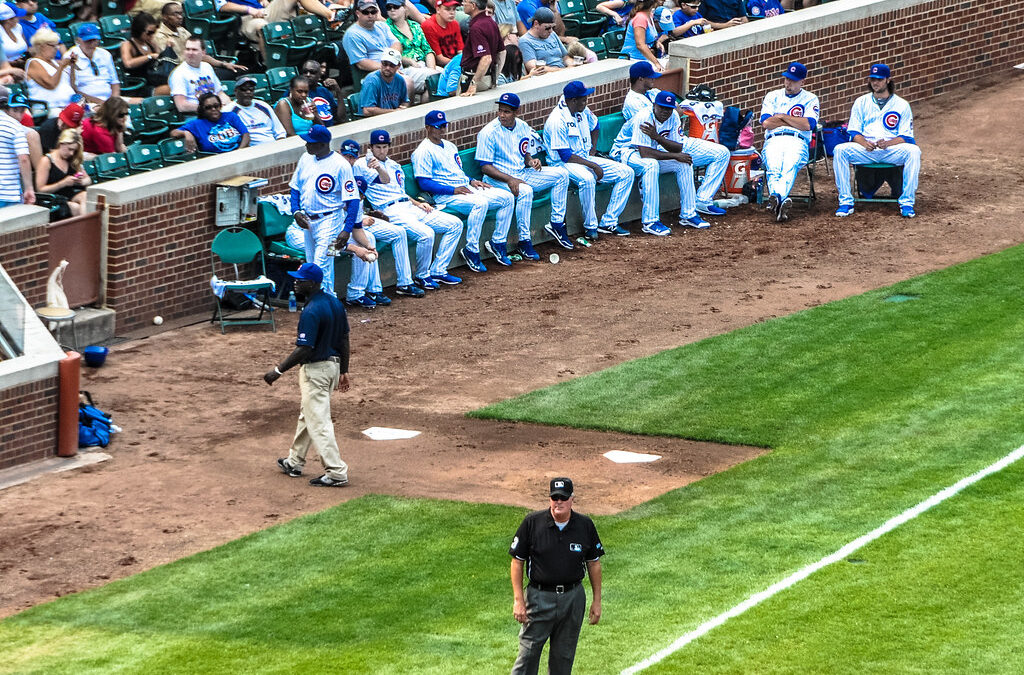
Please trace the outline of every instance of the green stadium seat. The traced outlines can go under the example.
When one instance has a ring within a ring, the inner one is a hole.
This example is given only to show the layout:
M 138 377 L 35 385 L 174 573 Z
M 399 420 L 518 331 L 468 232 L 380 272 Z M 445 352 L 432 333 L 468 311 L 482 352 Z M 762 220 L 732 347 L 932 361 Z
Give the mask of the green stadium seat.
M 95 158 L 98 174 L 105 180 L 111 180 L 125 177 L 131 175 L 133 172 L 130 167 L 125 153 L 107 153 L 99 155 Z
M 614 29 L 604 33 L 603 38 L 606 48 L 608 58 L 618 58 L 622 55 L 621 51 L 625 40 L 625 29 Z
M 364 116 L 361 111 L 360 98 L 359 92 L 354 92 L 345 98 L 345 105 L 349 120 L 363 118 Z
M 153 170 L 166 166 L 162 157 L 159 146 L 151 144 L 134 143 L 126 148 L 126 156 L 129 167 L 135 172 L 140 172 Z
M 83 160 L 83 169 L 90 178 L 93 183 L 103 182 L 104 178 L 99 175 L 98 166 L 95 159 Z
M 198 157 L 197 153 L 192 152 L 188 152 L 182 139 L 177 139 L 169 138 L 159 142 L 158 147 L 162 158 L 165 164 L 169 164 L 182 163 L 196 159 Z
M 142 108 L 143 116 L 151 122 L 161 123 L 173 129 L 181 125 L 185 121 L 174 104 L 173 99 L 169 96 L 156 96 L 145 98 L 142 103 Z
M 579 37 L 595 37 L 600 35 L 607 22 L 607 17 L 601 14 L 595 14 L 588 11 L 587 3 L 582 0 L 558 0 L 559 11 L 563 18 L 563 22 L 567 18 L 577 21 L 579 25 Z
M 291 79 L 296 76 L 298 72 L 295 67 L 287 66 L 267 68 L 266 75 L 272 98 L 276 101 L 279 98 L 287 96 L 289 89 Z
M 194 34 L 193 26 L 197 26 L 202 21 L 206 21 L 208 34 L 202 37 L 216 41 L 237 33 L 238 18 L 233 15 L 228 15 L 217 12 L 213 0 L 183 0 L 182 4 L 185 15 L 185 27 Z
M 132 122 L 132 138 L 143 143 L 155 143 L 162 139 L 166 138 L 169 134 L 170 129 L 168 125 L 150 120 L 145 117 L 141 104 L 130 105 L 129 111 Z
M 268 68 L 275 67 L 290 66 L 299 67 L 304 61 L 309 59 L 317 45 L 317 41 L 311 38 L 303 37 L 296 37 L 291 23 L 287 21 L 269 23 L 261 29 L 265 44 L 265 62 Z
M 580 39 L 581 44 L 586 48 L 592 51 L 597 55 L 598 59 L 604 59 L 608 57 L 607 49 L 603 37 L 588 37 Z

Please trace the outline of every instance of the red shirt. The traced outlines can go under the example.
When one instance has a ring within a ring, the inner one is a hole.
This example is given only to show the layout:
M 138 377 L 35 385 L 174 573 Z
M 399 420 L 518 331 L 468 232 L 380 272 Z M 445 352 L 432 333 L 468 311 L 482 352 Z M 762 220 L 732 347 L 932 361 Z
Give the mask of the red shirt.
M 460 28 L 457 21 L 449 22 L 445 28 L 441 28 L 436 19 L 436 15 L 431 15 L 421 26 L 428 43 L 434 52 L 450 59 L 463 50 L 464 45 Z
M 95 124 L 91 117 L 82 121 L 82 128 L 83 150 L 90 153 L 97 154 L 111 153 L 115 152 L 116 145 L 114 136 L 107 130 Z
M 470 19 L 468 42 L 463 50 L 462 69 L 465 73 L 475 71 L 481 58 L 486 55 L 490 55 L 492 59 L 490 70 L 493 72 L 497 64 L 496 56 L 503 48 L 503 40 L 497 23 L 483 11 Z

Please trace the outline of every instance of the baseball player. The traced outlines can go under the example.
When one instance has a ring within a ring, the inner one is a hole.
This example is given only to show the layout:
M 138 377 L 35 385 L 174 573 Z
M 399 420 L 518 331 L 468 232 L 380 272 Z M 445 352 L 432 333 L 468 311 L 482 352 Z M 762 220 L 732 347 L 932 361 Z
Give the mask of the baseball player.
M 764 98 L 759 121 L 765 131 L 763 153 L 769 197 L 767 208 L 772 211 L 777 223 L 788 221 L 792 200 L 789 196 L 799 171 L 808 162 L 811 137 L 817 126 L 819 114 L 819 100 L 814 94 L 802 88 L 808 70 L 802 63 L 792 62 L 781 75 L 785 78 L 784 87 L 770 92 Z
M 639 112 L 626 122 L 616 139 L 611 152 L 612 158 L 628 165 L 641 180 L 642 210 L 642 231 L 655 236 L 667 236 L 671 230 L 659 221 L 660 205 L 659 174 L 666 172 L 675 173 L 680 195 L 680 224 L 704 230 L 710 225 L 699 216 L 696 210 L 692 158 L 684 149 L 680 118 L 676 109 L 677 99 L 672 92 L 662 91 L 657 94 L 652 109 Z
M 540 260 L 531 242 L 531 213 L 535 190 L 551 189 L 551 223 L 564 223 L 569 179 L 569 171 L 559 167 L 542 167 L 540 161 L 532 156 L 531 150 L 537 142 L 536 133 L 516 115 L 521 104 L 517 94 L 505 93 L 498 100 L 497 118 L 483 127 L 477 137 L 476 157 L 487 183 L 510 192 L 516 197 L 516 217 L 519 234 L 518 249 L 523 256 L 531 260 Z M 484 244 L 500 264 L 510 265 L 504 241 L 492 240 Z
M 886 64 L 876 64 L 871 66 L 867 81 L 870 92 L 855 100 L 847 128 L 853 142 L 840 144 L 834 149 L 833 162 L 839 199 L 839 207 L 835 216 L 844 217 L 854 213 L 854 204 L 850 183 L 850 164 L 885 163 L 903 166 L 903 179 L 902 194 L 898 200 L 903 218 L 915 218 L 915 200 L 922 154 L 914 139 L 913 118 L 910 106 L 905 100 L 895 94 L 890 69 Z
M 599 125 L 597 118 L 587 106 L 588 98 L 595 90 L 587 87 L 580 81 L 571 81 L 563 89 L 563 96 L 546 120 L 544 130 L 549 162 L 552 166 L 563 167 L 569 172 L 571 181 L 577 186 L 584 219 L 584 230 L 588 239 L 596 239 L 599 231 L 620 236 L 629 236 L 629 231 L 619 225 L 618 220 L 627 203 L 635 174 L 630 168 L 618 162 L 597 156 L 595 146 L 598 135 Z M 597 182 L 614 184 L 607 209 L 599 224 L 595 209 L 595 194 Z M 550 223 L 544 227 L 563 248 L 573 249 L 564 223 Z
M 300 158 L 290 182 L 290 198 L 293 216 L 298 225 L 309 232 L 305 242 L 306 261 L 315 263 L 323 272 L 322 288 L 330 295 L 336 296 L 334 285 L 334 258 L 327 250 L 337 241 L 348 238 L 348 233 L 376 259 L 376 251 L 366 237 L 358 220 L 359 198 L 351 168 L 346 160 L 330 149 L 331 134 L 323 125 L 313 125 L 307 133 L 299 135 L 306 143 L 306 153 Z
M 516 201 L 510 192 L 498 189 L 478 180 L 472 180 L 464 173 L 456 146 L 443 138 L 448 124 L 444 111 L 433 110 L 425 116 L 426 137 L 412 153 L 412 164 L 415 178 L 420 189 L 432 194 L 440 208 L 448 207 L 467 215 L 467 245 L 459 253 L 473 272 L 485 272 L 486 268 L 480 259 L 479 242 L 483 223 L 489 210 L 497 210 L 493 240 L 506 241 Z
M 381 242 L 386 246 L 391 246 L 396 270 L 396 294 L 409 297 L 422 297 L 426 294 L 423 289 L 413 284 L 406 233 L 402 227 L 384 220 L 363 215 L 361 202 L 359 216 L 363 224 L 363 229 L 373 242 Z M 353 258 L 352 269 L 345 305 L 368 307 L 367 299 L 377 305 L 389 305 L 392 301 L 384 294 L 379 272 L 378 260 L 368 263 Z M 356 141 L 349 139 L 342 143 L 340 154 L 352 165 L 357 187 L 362 195 L 366 195 L 367 185 L 364 175 L 358 169 L 360 148 Z
M 622 113 L 626 122 L 639 113 L 645 113 L 652 110 L 652 100 L 659 92 L 654 81 L 663 75 L 655 71 L 649 61 L 637 61 L 630 67 L 629 76 L 630 86 L 623 103 Z
M 456 250 L 463 231 L 463 223 L 459 218 L 409 197 L 405 189 L 403 169 L 396 161 L 388 157 L 391 140 L 387 130 L 375 130 L 370 133 L 371 153 L 359 158 L 354 166 L 357 183 L 365 184 L 364 193 L 373 208 L 382 212 L 390 222 L 416 243 L 417 270 L 414 282 L 418 288 L 436 290 L 442 285 L 458 285 L 462 279 L 448 273 L 447 268 Z M 434 255 L 435 236 L 441 237 L 438 252 Z

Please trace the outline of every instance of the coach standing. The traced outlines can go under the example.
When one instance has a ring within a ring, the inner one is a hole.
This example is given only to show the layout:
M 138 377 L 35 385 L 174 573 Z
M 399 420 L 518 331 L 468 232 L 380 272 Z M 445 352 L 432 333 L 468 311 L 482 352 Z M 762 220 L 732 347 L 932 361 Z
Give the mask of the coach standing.
M 586 596 L 581 584 L 585 571 L 589 574 L 593 595 L 589 618 L 590 624 L 597 624 L 601 615 L 601 590 L 602 578 L 600 558 L 605 553 L 592 519 L 572 510 L 574 500 L 573 483 L 569 478 L 559 477 L 550 482 L 550 508 L 531 513 L 523 519 L 510 548 L 511 561 L 511 577 L 514 599 L 513 611 L 515 619 L 521 623 L 519 654 L 512 671 L 513 675 L 536 675 L 545 642 L 550 638 L 548 667 L 550 675 L 567 674 L 571 672 L 586 604 Z M 524 569 L 530 578 L 524 595 L 523 581 Z
M 263 376 L 270 386 L 287 370 L 300 363 L 299 377 L 301 405 L 297 428 L 287 458 L 279 458 L 276 463 L 284 473 L 291 477 L 300 477 L 310 445 L 315 445 L 325 469 L 324 475 L 309 481 L 312 486 L 343 487 L 348 485 L 347 465 L 341 458 L 334 431 L 330 405 L 330 393 L 336 388 L 343 392 L 348 391 L 349 329 L 345 310 L 340 300 L 322 290 L 323 272 L 315 263 L 304 263 L 298 270 L 289 273 L 295 280 L 295 290 L 307 299 L 299 320 L 296 347 L 286 359 Z

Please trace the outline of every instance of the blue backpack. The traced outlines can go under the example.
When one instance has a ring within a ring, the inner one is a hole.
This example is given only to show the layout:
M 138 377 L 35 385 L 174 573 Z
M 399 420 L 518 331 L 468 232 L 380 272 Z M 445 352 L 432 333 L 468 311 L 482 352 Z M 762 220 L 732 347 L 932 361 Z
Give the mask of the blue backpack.
M 89 404 L 80 403 L 79 410 L 79 447 L 100 446 L 106 448 L 110 441 L 111 431 L 111 416 L 95 407 L 90 392 L 82 391 Z

